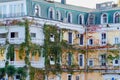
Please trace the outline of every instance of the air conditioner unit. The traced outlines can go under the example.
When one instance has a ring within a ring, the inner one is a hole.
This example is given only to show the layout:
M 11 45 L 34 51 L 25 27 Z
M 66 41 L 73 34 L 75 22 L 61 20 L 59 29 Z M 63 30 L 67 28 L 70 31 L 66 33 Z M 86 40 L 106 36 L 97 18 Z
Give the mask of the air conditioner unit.
M 81 34 L 76 34 L 76 37 L 79 38 L 80 38 Z

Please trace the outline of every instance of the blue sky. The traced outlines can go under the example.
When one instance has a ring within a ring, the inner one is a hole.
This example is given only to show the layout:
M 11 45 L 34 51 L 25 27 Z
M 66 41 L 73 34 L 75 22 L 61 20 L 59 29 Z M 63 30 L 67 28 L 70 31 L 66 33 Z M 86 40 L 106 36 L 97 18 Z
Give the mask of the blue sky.
M 66 0 L 67 2 L 67 4 L 71 4 L 79 6 L 87 7 L 91 8 L 95 8 L 97 2 L 98 3 L 109 1 L 114 1 L 115 3 L 119 0 Z M 60 2 L 62 0 L 53 0 L 56 1 Z

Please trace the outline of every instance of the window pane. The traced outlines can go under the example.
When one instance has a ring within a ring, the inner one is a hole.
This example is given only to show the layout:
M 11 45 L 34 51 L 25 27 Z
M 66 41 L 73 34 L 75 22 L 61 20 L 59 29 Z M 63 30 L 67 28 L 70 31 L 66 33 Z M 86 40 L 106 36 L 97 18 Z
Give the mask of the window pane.
M 72 80 L 72 75 L 68 75 L 68 80 Z
M 79 66 L 83 66 L 83 55 L 79 55 Z
M 68 35 L 68 43 L 71 44 L 72 44 L 72 32 L 69 32 Z
M 80 45 L 83 45 L 83 41 L 84 39 L 82 34 L 81 33 L 80 40 Z
M 69 53 L 68 56 L 68 65 L 71 66 L 72 64 L 72 54 Z

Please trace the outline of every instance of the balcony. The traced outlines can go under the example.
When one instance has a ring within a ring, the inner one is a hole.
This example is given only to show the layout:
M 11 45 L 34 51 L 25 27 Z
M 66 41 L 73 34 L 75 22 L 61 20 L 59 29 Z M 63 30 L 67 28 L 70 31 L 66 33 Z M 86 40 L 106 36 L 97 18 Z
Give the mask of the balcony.
M 25 62 L 26 61 L 9 61 L 9 64 L 14 66 L 17 67 L 24 67 L 26 65 Z M 40 61 L 29 61 L 31 62 L 31 66 L 37 68 L 44 68 L 44 62 Z M 1 66 L 3 63 L 4 62 L 0 62 L 0 68 Z
M 6 42 L 6 38 L 0 38 L 0 44 L 5 44 Z
M 25 16 L 25 13 L 23 12 L 19 13 L 15 13 L 5 14 L 0 15 L 2 18 L 10 18 L 21 17 Z
M 5 66 L 5 61 L 0 61 L 0 68 L 6 67 Z
M 25 66 L 25 62 L 23 61 L 9 61 L 9 64 L 14 66 L 17 67 L 24 67 Z
M 43 45 L 44 43 L 44 39 L 32 38 L 31 40 L 33 43 Z
M 24 42 L 24 39 L 22 38 L 10 38 L 9 41 L 11 44 L 20 44 Z
M 102 66 L 100 65 L 97 65 L 89 67 L 89 69 L 94 70 L 119 70 L 119 67 L 117 66 L 110 65 Z
M 41 63 L 41 61 L 31 61 L 31 66 L 37 68 L 44 68 L 44 63 Z

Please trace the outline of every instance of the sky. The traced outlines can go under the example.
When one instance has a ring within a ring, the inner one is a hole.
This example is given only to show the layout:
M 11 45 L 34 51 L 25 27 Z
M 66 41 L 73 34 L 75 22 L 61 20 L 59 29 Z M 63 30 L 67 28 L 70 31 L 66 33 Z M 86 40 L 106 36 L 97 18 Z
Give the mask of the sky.
M 112 1 L 116 3 L 117 3 L 118 0 L 66 0 L 68 5 L 69 4 L 80 6 L 91 8 L 95 8 L 96 7 L 96 3 L 100 3 L 105 2 Z M 59 2 L 62 0 L 53 0 Z

